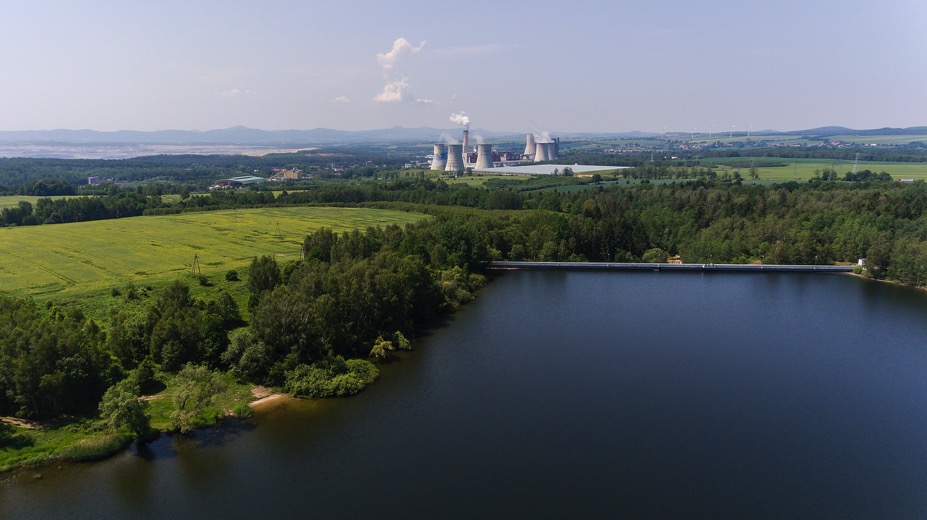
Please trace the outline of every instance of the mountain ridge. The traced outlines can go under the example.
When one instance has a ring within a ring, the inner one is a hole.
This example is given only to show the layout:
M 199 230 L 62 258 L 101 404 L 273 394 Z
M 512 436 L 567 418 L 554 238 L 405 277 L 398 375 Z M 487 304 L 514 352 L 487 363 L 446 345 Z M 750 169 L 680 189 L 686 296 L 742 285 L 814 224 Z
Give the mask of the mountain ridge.
M 456 136 L 462 131 L 461 127 L 447 128 L 414 127 L 408 128 L 398 126 L 383 129 L 352 131 L 326 128 L 274 130 L 263 130 L 239 125 L 222 129 L 204 130 L 166 130 L 148 131 L 130 130 L 108 131 L 62 129 L 23 131 L 0 131 L 0 143 L 41 144 L 135 144 L 186 145 L 207 144 L 301 146 L 324 144 L 349 144 L 404 141 L 419 142 L 438 142 L 444 134 Z M 821 137 L 843 135 L 871 136 L 884 135 L 927 135 L 927 126 L 900 128 L 889 127 L 859 130 L 838 126 L 825 126 L 807 130 L 754 132 L 758 135 L 809 135 Z M 654 132 L 628 131 L 624 132 L 556 132 L 557 136 L 631 138 L 643 138 L 661 135 Z M 504 132 L 481 129 L 470 129 L 471 138 L 478 136 L 485 138 L 522 138 L 527 132 Z

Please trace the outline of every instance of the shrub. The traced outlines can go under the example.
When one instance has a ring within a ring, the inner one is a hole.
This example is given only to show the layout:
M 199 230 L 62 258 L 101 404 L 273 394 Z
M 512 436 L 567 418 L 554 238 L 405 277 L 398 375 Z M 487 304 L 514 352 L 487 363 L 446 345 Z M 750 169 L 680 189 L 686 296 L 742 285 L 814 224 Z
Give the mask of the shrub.
M 401 331 L 396 331 L 394 334 L 394 343 L 398 349 L 403 350 L 411 351 L 412 347 L 411 342 L 403 335 Z
M 351 359 L 346 361 L 347 368 L 350 373 L 360 378 L 366 385 L 376 380 L 379 375 L 379 369 L 372 363 L 362 359 Z
M 3 446 L 7 439 L 11 438 L 14 432 L 14 428 L 10 425 L 4 422 L 0 422 L 0 446 Z
M 115 432 L 107 434 L 94 436 L 89 438 L 83 439 L 76 443 L 62 449 L 59 454 L 61 459 L 69 461 L 93 461 L 102 459 L 110 456 L 120 451 L 132 441 L 132 436 L 123 432 Z
M 286 372 L 286 380 L 285 387 L 286 391 L 297 397 L 321 398 L 336 396 L 340 397 L 353 395 L 359 392 L 368 384 L 374 381 L 379 376 L 379 370 L 371 363 L 365 360 L 353 359 L 346 361 L 339 356 L 326 358 L 311 365 L 301 364 L 292 370 Z
M 239 276 L 236 270 L 228 270 L 225 276 L 226 280 L 231 282 L 240 280 Z
M 288 393 L 298 397 L 306 397 L 315 398 L 328 397 L 334 394 L 333 389 L 330 384 L 330 374 L 325 370 L 316 367 L 312 365 L 301 364 L 294 369 L 286 373 L 286 382 L 285 387 Z
M 363 390 L 366 384 L 359 376 L 351 373 L 337 375 L 329 381 L 329 385 L 334 395 L 341 397 L 353 395 Z
M 253 410 L 248 404 L 244 402 L 240 402 L 234 407 L 233 411 L 233 415 L 237 418 L 241 419 L 253 416 Z
M 395 348 L 391 341 L 384 340 L 382 336 L 379 336 L 370 351 L 369 356 L 370 357 L 381 359 L 387 359 Z

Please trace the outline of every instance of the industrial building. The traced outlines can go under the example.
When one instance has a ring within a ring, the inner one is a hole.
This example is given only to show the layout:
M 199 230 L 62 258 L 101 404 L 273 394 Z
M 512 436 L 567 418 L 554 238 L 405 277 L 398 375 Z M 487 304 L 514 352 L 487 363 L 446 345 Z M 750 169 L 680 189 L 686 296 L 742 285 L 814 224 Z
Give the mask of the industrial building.
M 435 143 L 430 169 L 436 171 L 461 172 L 468 168 L 472 168 L 476 170 L 486 170 L 501 166 L 515 166 L 538 162 L 553 161 L 559 157 L 559 151 L 560 139 L 547 137 L 543 140 L 534 134 L 527 134 L 525 150 L 522 154 L 494 151 L 491 144 L 479 144 L 472 150 L 469 144 L 469 129 L 465 128 L 462 135 L 462 144 Z
M 240 176 L 235 178 L 217 180 L 213 185 L 208 188 L 210 190 L 217 190 L 241 188 L 247 185 L 268 181 L 266 178 L 254 176 Z

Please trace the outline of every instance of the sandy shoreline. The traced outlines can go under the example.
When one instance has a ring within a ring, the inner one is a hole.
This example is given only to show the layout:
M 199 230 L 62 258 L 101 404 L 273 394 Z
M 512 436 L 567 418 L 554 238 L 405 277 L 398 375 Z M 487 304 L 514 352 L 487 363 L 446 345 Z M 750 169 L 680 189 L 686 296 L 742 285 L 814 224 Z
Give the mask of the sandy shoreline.
M 288 395 L 280 393 L 275 393 L 248 403 L 248 405 L 253 409 L 262 407 L 270 403 L 289 397 Z
M 256 399 L 248 403 L 248 406 L 253 410 L 264 410 L 275 407 L 274 405 L 280 405 L 292 398 L 288 395 L 283 393 L 276 393 L 271 388 L 260 386 L 256 386 L 252 388 L 252 394 Z

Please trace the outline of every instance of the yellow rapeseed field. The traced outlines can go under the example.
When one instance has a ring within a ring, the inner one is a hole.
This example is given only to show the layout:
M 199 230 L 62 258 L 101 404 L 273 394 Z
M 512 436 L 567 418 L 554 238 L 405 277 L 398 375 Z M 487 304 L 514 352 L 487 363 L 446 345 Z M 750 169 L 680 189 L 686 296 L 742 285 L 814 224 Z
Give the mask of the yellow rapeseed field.
M 282 261 L 299 258 L 302 242 L 307 234 L 324 226 L 339 232 L 391 224 L 403 225 L 428 217 L 416 213 L 358 208 L 289 207 L 214 211 L 65 224 L 0 228 L 0 291 L 32 296 L 77 295 L 132 282 L 165 281 L 191 271 L 195 257 L 203 274 L 213 277 L 228 270 L 245 268 L 255 255 L 273 255 Z

